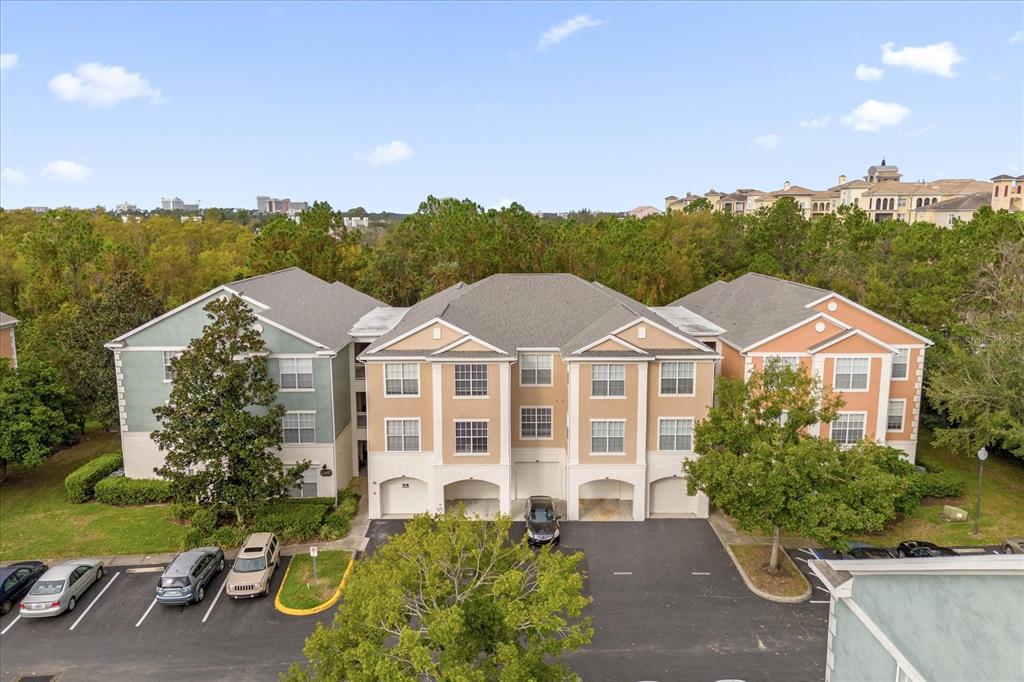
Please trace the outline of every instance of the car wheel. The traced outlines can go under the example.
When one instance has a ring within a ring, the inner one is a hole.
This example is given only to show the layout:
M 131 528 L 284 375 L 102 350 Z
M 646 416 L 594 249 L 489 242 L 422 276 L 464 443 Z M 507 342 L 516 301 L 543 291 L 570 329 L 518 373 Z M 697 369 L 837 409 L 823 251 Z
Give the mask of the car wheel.
M 1012 554 L 1014 553 L 1013 548 L 1009 545 L 1008 544 L 1003 547 L 1003 553 L 1006 554 Z
M 68 605 L 66 611 L 70 612 L 74 611 L 76 604 L 76 599 L 75 597 L 71 597 L 68 603 Z
M 104 569 L 101 565 L 97 569 L 96 578 L 97 582 L 103 578 L 104 574 Z
M 6 601 L 2 603 L 4 604 L 0 604 L 0 615 L 6 614 L 10 611 L 12 607 L 12 603 L 10 601 Z
M 197 603 L 202 602 L 205 596 L 205 591 L 204 587 L 200 586 L 196 596 L 195 602 Z
M 218 567 L 218 572 L 220 572 L 224 570 L 225 566 L 225 560 L 221 557 Z

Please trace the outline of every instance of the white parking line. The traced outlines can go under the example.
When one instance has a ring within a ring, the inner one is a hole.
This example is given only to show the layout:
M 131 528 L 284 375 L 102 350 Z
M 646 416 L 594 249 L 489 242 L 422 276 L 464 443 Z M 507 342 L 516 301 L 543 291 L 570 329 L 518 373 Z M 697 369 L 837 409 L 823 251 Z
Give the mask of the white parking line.
M 135 627 L 139 627 L 157 603 L 157 599 L 155 597 L 142 616 L 139 620 L 135 625 Z
M 814 553 L 814 552 L 807 549 L 802 548 L 798 548 L 798 551 L 802 552 L 806 554 L 815 558 L 817 558 L 817 557 Z
M 150 567 L 130 568 L 126 570 L 126 573 L 130 574 L 162 572 L 165 567 L 163 566 L 154 566 Z
M 690 573 L 692 574 L 690 575 L 701 576 L 711 575 L 711 573 L 709 572 L 699 572 L 695 571 Z
M 13 626 L 17 622 L 20 620 L 21 617 L 20 614 L 14 618 L 1 632 L 0 630 L 0 635 L 6 634 Z
M 817 589 L 829 594 L 831 594 L 829 590 L 825 588 L 819 586 L 815 586 L 815 589 Z
M 814 600 L 810 600 L 809 603 L 814 604 L 829 604 L 830 602 L 829 600 L 819 601 Z
M 119 572 L 113 574 L 108 582 L 70 627 L 69 630 L 73 631 L 79 623 L 88 613 L 91 609 L 99 600 L 120 574 Z
M 202 620 L 203 623 L 205 623 L 225 588 L 226 584 L 226 577 L 222 582 L 219 589 Z
M 613 575 L 622 576 L 630 576 L 634 574 L 631 572 L 613 572 Z
M 805 559 L 801 557 L 796 557 L 797 560 L 800 561 L 804 562 L 805 564 L 809 564 L 808 560 Z

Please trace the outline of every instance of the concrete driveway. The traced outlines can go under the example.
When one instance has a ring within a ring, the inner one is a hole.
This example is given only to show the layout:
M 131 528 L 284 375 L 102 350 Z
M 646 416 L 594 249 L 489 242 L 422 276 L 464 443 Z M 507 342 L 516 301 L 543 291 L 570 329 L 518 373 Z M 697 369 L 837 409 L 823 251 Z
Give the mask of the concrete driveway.
M 641 523 L 605 522 L 563 522 L 561 547 L 585 552 L 588 591 L 594 600 L 586 612 L 593 620 L 594 636 L 591 645 L 563 660 L 586 680 L 709 681 L 736 679 L 752 682 L 823 680 L 828 606 L 820 603 L 779 604 L 762 600 L 747 589 L 706 521 L 697 519 L 652 519 Z M 375 521 L 370 524 L 368 553 L 386 541 L 390 534 L 401 531 L 401 521 Z M 516 532 L 522 532 L 523 524 L 515 524 Z

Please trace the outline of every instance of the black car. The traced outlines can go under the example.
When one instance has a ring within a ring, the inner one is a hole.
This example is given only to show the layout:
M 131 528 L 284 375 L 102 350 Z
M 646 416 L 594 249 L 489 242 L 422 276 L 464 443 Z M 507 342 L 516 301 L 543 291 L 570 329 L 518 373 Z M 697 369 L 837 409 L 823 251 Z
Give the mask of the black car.
M 533 496 L 527 499 L 525 515 L 527 540 L 532 547 L 550 543 L 559 544 L 560 531 L 558 521 L 560 517 L 555 513 L 554 504 L 552 498 L 547 496 Z
M 841 559 L 854 559 L 858 560 L 867 559 L 895 559 L 900 557 L 894 552 L 885 548 L 874 547 L 869 545 L 855 543 L 848 551 L 842 554 Z
M 949 556 L 958 556 L 957 552 L 947 547 L 942 547 L 930 542 L 924 541 L 903 541 L 897 547 L 897 554 L 903 558 L 919 558 Z
M 0 615 L 6 614 L 21 597 L 25 595 L 36 581 L 48 568 L 45 563 L 37 561 L 25 561 L 11 564 L 0 569 Z

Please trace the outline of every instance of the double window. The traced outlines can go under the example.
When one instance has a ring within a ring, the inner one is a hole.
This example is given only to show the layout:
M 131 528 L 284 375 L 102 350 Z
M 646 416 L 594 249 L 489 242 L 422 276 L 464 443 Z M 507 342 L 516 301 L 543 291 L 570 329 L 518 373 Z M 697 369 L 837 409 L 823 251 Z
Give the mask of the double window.
M 800 364 L 800 360 L 798 356 L 775 355 L 773 356 L 767 356 L 765 365 L 766 367 L 772 365 L 773 363 L 780 367 L 785 367 L 795 371 L 799 371 Z
M 312 358 L 279 358 L 279 365 L 280 380 L 279 384 L 282 389 L 311 389 L 313 385 Z
M 858 391 L 867 390 L 870 364 L 870 359 L 865 357 L 847 358 L 840 357 L 835 360 L 835 372 L 833 388 L 837 390 L 853 390 Z
M 520 437 L 523 439 L 550 439 L 552 436 L 552 408 L 548 407 L 521 407 L 521 420 Z
M 694 395 L 695 364 L 691 362 L 662 362 L 660 368 L 660 395 Z
M 416 452 L 420 450 L 420 422 L 416 419 L 385 419 L 386 441 L 386 450 L 390 452 Z
M 488 369 L 486 364 L 456 364 L 454 368 L 455 376 L 455 395 L 461 397 L 473 397 L 488 396 Z
M 288 492 L 289 496 L 301 498 L 317 497 L 317 481 L 318 471 L 315 465 L 311 465 L 303 472 L 301 480 L 296 485 L 289 488 Z
M 169 382 L 173 381 L 175 374 L 174 370 L 172 368 L 172 360 L 181 356 L 183 351 L 163 351 L 163 361 L 164 381 Z
M 831 425 L 831 440 L 842 445 L 852 445 L 858 442 L 864 438 L 865 420 L 865 415 L 862 413 L 839 413 Z
M 315 443 L 315 412 L 290 412 L 285 414 L 282 420 L 283 442 L 286 444 L 298 444 Z
M 906 379 L 908 376 L 909 360 L 909 348 L 899 348 L 893 357 L 891 375 L 891 379 Z
M 617 364 L 598 364 L 592 366 L 592 397 L 623 397 L 625 393 L 625 365 Z
M 661 418 L 659 422 L 659 450 L 671 452 L 687 452 L 692 451 L 693 433 L 693 418 Z
M 385 395 L 390 396 L 415 396 L 419 394 L 419 368 L 417 363 L 386 363 L 385 368 Z
M 552 365 L 553 363 L 551 354 L 522 354 L 520 357 L 520 386 L 548 386 L 552 384 Z
M 902 431 L 904 421 L 906 400 L 901 399 L 888 401 L 887 418 L 887 431 Z
M 461 454 L 488 454 L 488 423 L 484 421 L 455 421 L 455 452 Z
M 591 422 L 591 453 L 623 454 L 625 441 L 625 422 L 621 420 L 602 420 Z

